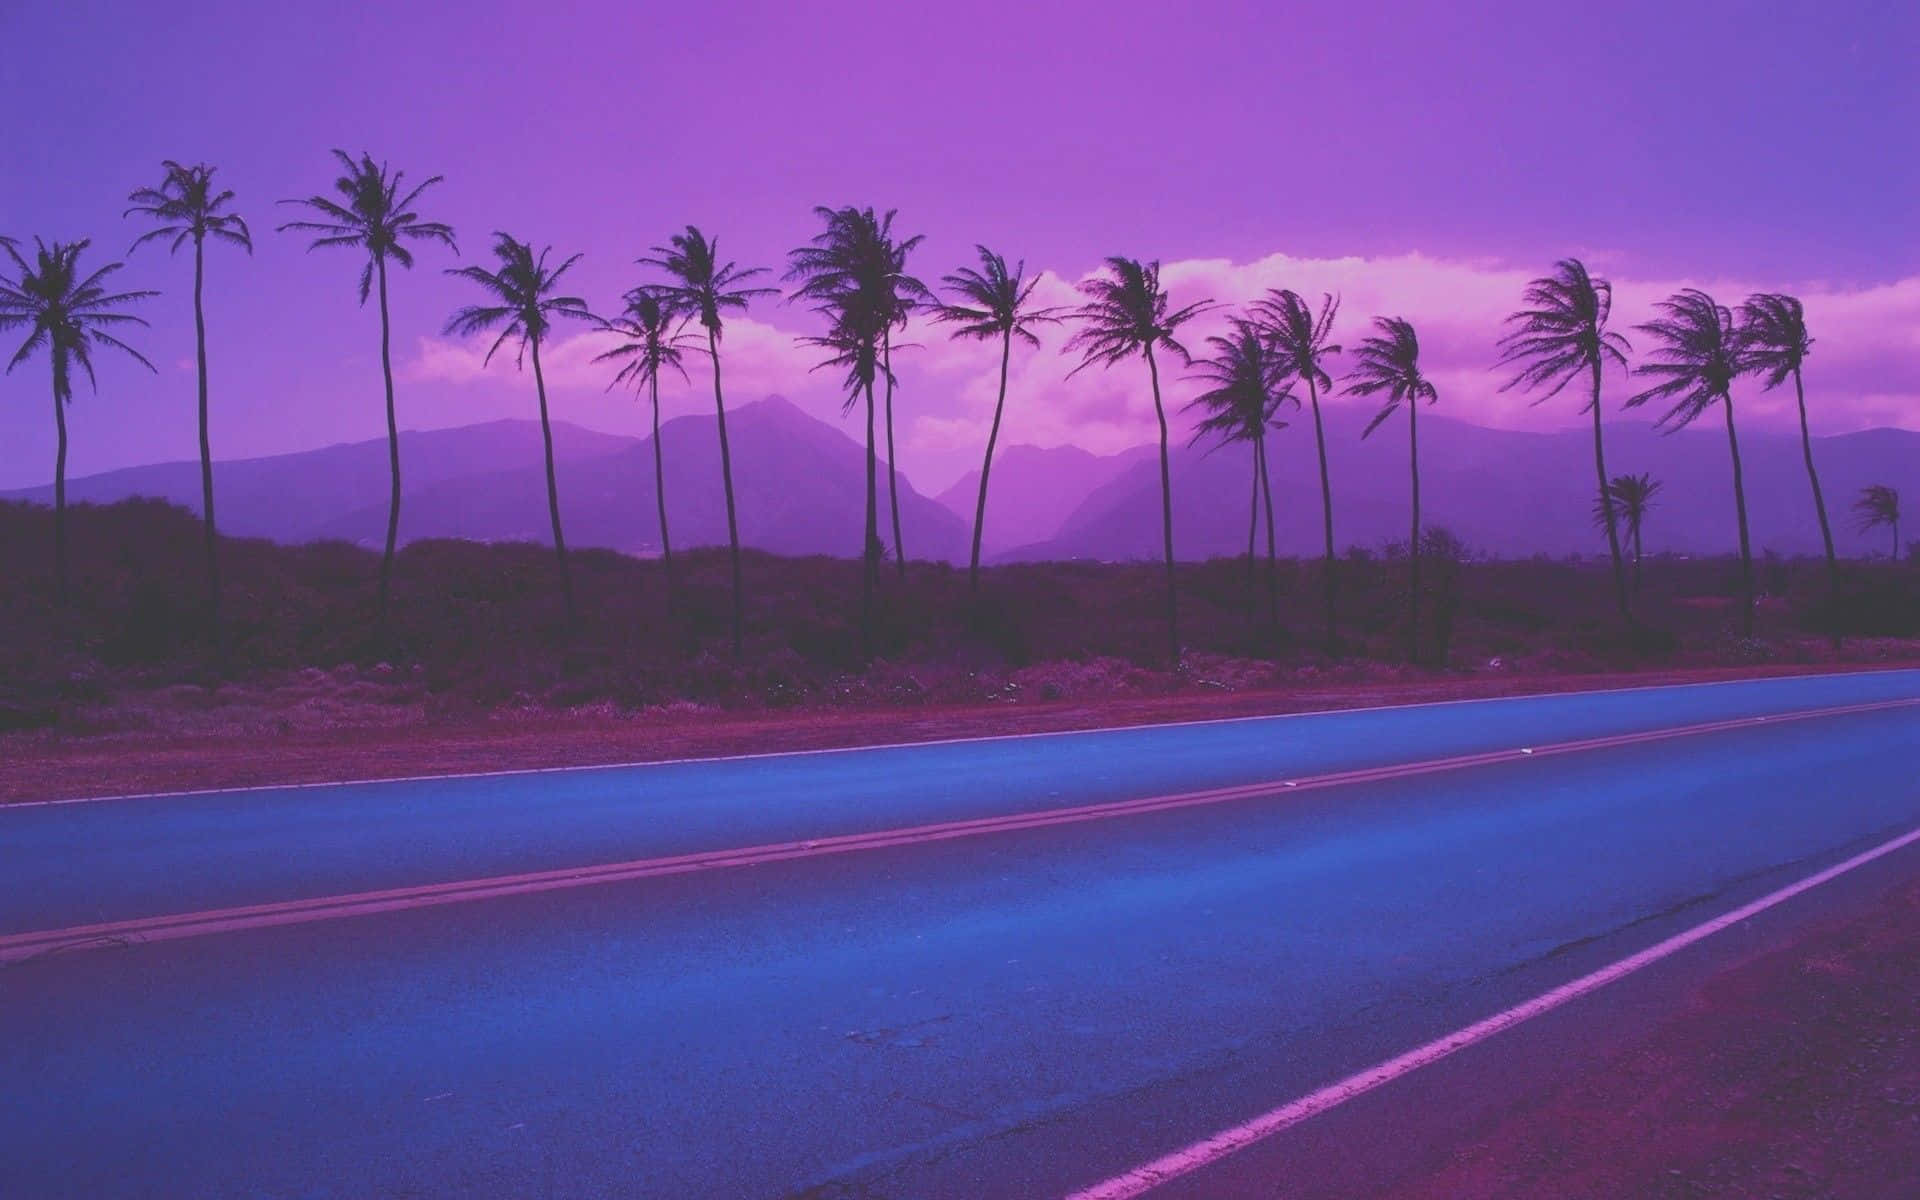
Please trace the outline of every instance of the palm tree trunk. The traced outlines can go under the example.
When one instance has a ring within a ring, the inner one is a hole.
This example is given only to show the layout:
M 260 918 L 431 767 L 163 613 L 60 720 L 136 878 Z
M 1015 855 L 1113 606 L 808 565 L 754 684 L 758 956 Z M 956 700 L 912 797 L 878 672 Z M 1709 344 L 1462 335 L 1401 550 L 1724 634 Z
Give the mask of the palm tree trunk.
M 1745 637 L 1752 637 L 1753 631 L 1755 602 L 1749 532 L 1744 494 L 1742 467 L 1735 427 L 1731 396 L 1728 392 L 1723 394 L 1725 416 L 1732 464 L 1734 492 L 1736 503 L 1741 561 L 1743 598 L 1742 632 Z
M 1245 563 L 1245 585 L 1248 627 L 1251 632 L 1257 623 L 1257 607 L 1255 574 L 1256 566 L 1256 547 L 1260 493 L 1260 452 L 1257 440 L 1250 440 L 1250 485 L 1249 533 Z
M 1837 620 L 1838 614 L 1834 608 L 1839 596 L 1839 571 L 1836 552 L 1813 455 L 1801 371 L 1796 367 L 1794 377 L 1804 460 L 1812 492 L 1816 513 L 1822 536 L 1828 571 L 1830 619 Z M 1841 640 L 1837 623 L 1833 630 L 1832 641 L 1837 647 Z
M 893 411 L 894 380 L 890 367 L 890 327 L 883 335 L 883 368 L 887 376 L 885 396 L 885 431 L 888 454 L 889 498 L 897 572 L 904 580 L 906 569 L 897 492 L 897 457 L 895 449 Z
M 1144 351 L 1149 368 L 1159 432 L 1159 452 L 1163 507 L 1163 537 L 1166 574 L 1166 606 L 1169 665 L 1176 670 L 1180 662 L 1180 647 L 1177 624 L 1177 593 L 1176 588 L 1168 426 L 1163 407 L 1156 361 L 1149 343 Z
M 661 443 L 660 410 L 658 395 L 657 369 L 650 378 L 653 455 L 655 470 L 657 511 L 669 611 L 674 607 L 675 590 L 664 481 L 663 452 Z
M 58 346 L 52 349 L 53 369 L 53 395 L 57 434 L 56 465 L 54 486 L 55 506 L 55 567 L 57 603 L 64 608 L 69 602 L 68 560 L 66 530 L 66 499 L 65 476 L 68 453 L 68 431 L 64 413 L 63 398 L 67 389 L 67 371 L 63 352 Z
M 865 382 L 866 451 L 864 545 L 863 552 L 861 630 L 862 660 L 871 660 L 873 653 L 874 594 L 878 584 L 879 568 L 878 558 L 882 545 L 878 531 L 877 498 L 877 471 L 875 441 L 875 406 L 873 384 L 870 376 Z
M 998 434 L 1000 430 L 1006 393 L 1012 333 L 1010 329 L 1003 334 L 1003 349 L 1000 371 L 999 389 L 980 479 L 971 549 L 969 572 L 969 594 L 978 594 L 978 578 L 989 477 Z
M 1608 486 L 1608 477 L 1604 460 L 1601 407 L 1602 365 L 1597 358 L 1591 365 L 1592 384 L 1591 407 L 1593 419 L 1594 454 L 1598 488 L 1608 542 L 1618 610 L 1623 624 L 1631 626 L 1633 622 L 1626 582 L 1624 565 L 1618 532 L 1614 501 Z
M 1633 571 L 1632 584 L 1633 590 L 1636 596 L 1641 587 L 1642 571 L 1642 531 L 1640 522 L 1635 521 L 1631 531 L 1633 547 Z
M 1324 553 L 1323 574 L 1326 650 L 1329 655 L 1337 653 L 1335 557 L 1335 548 L 1331 493 L 1325 437 L 1315 381 L 1310 375 L 1308 379 L 1311 411 L 1313 416 L 1323 507 Z
M 1420 545 L 1421 525 L 1417 438 L 1417 418 L 1418 396 L 1410 396 L 1408 400 L 1410 423 L 1411 510 L 1412 518 L 1409 554 L 1408 640 L 1410 664 L 1419 665 Z
M 740 554 L 734 494 L 731 473 L 730 453 L 722 389 L 720 360 L 717 351 L 717 331 L 710 326 L 707 330 L 712 367 L 718 431 L 729 534 L 732 595 L 732 638 L 734 658 L 738 659 L 742 655 L 743 635 L 743 601 Z
M 381 357 L 384 381 L 391 479 L 389 516 L 379 581 L 378 613 L 381 626 L 385 626 L 389 610 L 390 584 L 395 553 L 402 492 L 400 458 L 390 346 L 390 317 L 385 258 L 376 256 L 381 323 Z
M 1274 637 L 1274 644 L 1277 650 L 1279 626 L 1277 581 L 1277 552 L 1271 491 L 1270 468 L 1263 434 L 1258 442 L 1260 478 L 1265 510 L 1267 538 L 1267 567 L 1270 628 Z
M 540 354 L 539 337 L 532 337 L 531 354 L 537 390 L 543 437 L 544 457 L 551 524 L 569 630 L 578 624 L 574 596 L 562 526 L 548 405 Z
M 203 239 L 195 238 L 194 306 L 198 379 L 198 423 L 203 501 L 203 529 L 207 579 L 207 621 L 217 652 L 224 646 L 220 621 L 220 581 L 218 568 L 214 489 L 209 430 L 208 367 L 203 301 L 204 264 Z

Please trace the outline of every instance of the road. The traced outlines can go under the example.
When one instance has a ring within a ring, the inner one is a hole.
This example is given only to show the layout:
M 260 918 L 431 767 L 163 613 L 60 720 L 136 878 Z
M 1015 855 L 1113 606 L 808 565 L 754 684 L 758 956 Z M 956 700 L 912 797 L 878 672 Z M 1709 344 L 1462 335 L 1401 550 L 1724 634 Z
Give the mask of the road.
M 592 1196 L 1047 1197 L 1085 1189 L 1586 974 L 1920 826 L 1920 672 L 1904 671 L 1516 699 L 723 761 L 8 807 L 0 824 L 0 1195 L 259 1197 Z M 1717 952 L 1712 938 L 1657 969 L 1596 994 L 1349 1107 L 1172 1181 L 1154 1195 L 1305 1195 L 1342 1187 L 1341 1154 L 1385 1161 L 1446 1136 L 1459 1094 L 1407 1108 L 1440 1080 L 1460 1093 L 1525 1086 L 1517 1046 L 1551 1057 L 1673 1002 L 1667 982 Z M 1741 927 L 1832 907 L 1860 890 L 1842 879 Z M 1905 849 L 1859 874 L 1920 869 Z M 598 880 L 580 868 L 628 864 Z

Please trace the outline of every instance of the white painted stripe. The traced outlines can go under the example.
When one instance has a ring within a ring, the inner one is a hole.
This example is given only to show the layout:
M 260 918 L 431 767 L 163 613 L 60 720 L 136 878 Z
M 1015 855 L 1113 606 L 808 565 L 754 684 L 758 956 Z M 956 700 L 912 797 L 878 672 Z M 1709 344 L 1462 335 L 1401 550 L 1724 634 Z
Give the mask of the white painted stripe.
M 1377 1088 L 1582 997 L 1823 884 L 1920 841 L 1919 827 L 1834 865 L 1529 1000 L 1362 1071 L 1134 1169 L 1073 1193 L 1067 1200 L 1128 1200 L 1200 1169 Z
M 267 784 L 91 796 L 31 801 L 0 801 L 0 815 L 9 810 L 111 802 L 429 782 L 626 770 L 720 762 L 752 761 L 921 748 L 1211 726 L 1381 712 L 1399 712 L 1468 705 L 1525 702 L 1535 700 L 1729 686 L 1747 686 L 1784 681 L 1818 680 L 1918 673 L 1910 666 L 1857 671 L 1753 676 L 1736 679 L 1517 694 L 1393 705 L 1380 705 L 1137 724 L 802 749 L 574 765 Z

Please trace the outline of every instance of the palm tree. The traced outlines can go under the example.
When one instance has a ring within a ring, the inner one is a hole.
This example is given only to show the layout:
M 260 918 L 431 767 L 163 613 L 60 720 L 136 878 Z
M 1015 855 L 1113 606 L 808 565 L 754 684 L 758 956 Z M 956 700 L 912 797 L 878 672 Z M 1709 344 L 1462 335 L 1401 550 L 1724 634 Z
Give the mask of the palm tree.
M 208 236 L 253 251 L 250 230 L 240 215 L 224 211 L 234 198 L 232 190 L 214 190 L 214 168 L 203 163 L 189 167 L 172 160 L 163 161 L 163 178 L 158 187 L 139 188 L 130 194 L 126 215 L 142 214 L 158 224 L 135 240 L 132 250 L 149 240 L 171 238 L 170 252 L 176 252 L 191 239 L 194 250 L 194 307 L 198 385 L 198 413 L 209 626 L 219 641 L 220 586 L 218 569 L 214 486 L 209 433 L 208 368 L 203 300 L 204 280 L 204 246 Z
M 1731 312 L 1704 292 L 1688 288 L 1657 304 L 1661 316 L 1639 327 L 1660 342 L 1651 360 L 1636 367 L 1635 374 L 1648 376 L 1657 382 L 1627 400 L 1627 407 L 1636 407 L 1653 400 L 1673 403 L 1655 425 L 1666 433 L 1683 428 L 1719 403 L 1723 405 L 1732 464 L 1741 560 L 1743 596 L 1742 635 L 1752 637 L 1754 601 L 1751 555 L 1742 472 L 1730 388 L 1741 364 L 1739 340 Z
M 1612 299 L 1610 282 L 1592 277 L 1579 258 L 1565 258 L 1555 265 L 1554 274 L 1531 280 L 1524 293 L 1525 308 L 1507 317 L 1508 331 L 1501 339 L 1499 365 L 1517 367 L 1517 372 L 1500 390 L 1549 388 L 1533 402 L 1545 403 L 1582 375 L 1590 379 L 1590 390 L 1584 410 L 1592 416 L 1597 491 L 1596 505 L 1609 546 L 1618 609 L 1623 623 L 1632 623 L 1621 545 L 1608 482 L 1602 435 L 1601 390 L 1604 365 L 1610 360 L 1625 369 L 1629 345 L 1624 336 L 1606 329 Z
M 1341 352 L 1341 347 L 1328 341 L 1339 306 L 1339 298 L 1325 294 L 1317 315 L 1300 295 L 1290 290 L 1275 289 L 1253 306 L 1254 316 L 1282 365 L 1284 382 L 1302 381 L 1307 385 L 1314 424 L 1323 506 L 1324 555 L 1323 574 L 1326 649 L 1330 655 L 1337 650 L 1336 568 L 1333 509 L 1324 430 L 1318 397 L 1321 390 L 1332 391 L 1332 381 L 1325 368 L 1326 359 Z
M 1355 351 L 1356 362 L 1346 390 L 1360 396 L 1384 395 L 1384 405 L 1362 432 L 1363 438 L 1370 435 L 1404 403 L 1409 415 L 1412 530 L 1408 546 L 1408 630 L 1409 662 L 1420 662 L 1418 628 L 1420 591 L 1419 580 L 1421 531 L 1417 419 L 1418 404 L 1422 399 L 1431 404 L 1437 401 L 1437 390 L 1420 372 L 1418 340 L 1413 326 L 1403 318 L 1375 318 L 1376 334 L 1363 339 Z
M 358 161 L 340 149 L 332 150 L 344 173 L 333 183 L 338 200 L 321 194 L 280 203 L 303 206 L 313 214 L 312 219 L 289 222 L 278 227 L 278 232 L 297 231 L 314 233 L 309 249 L 337 246 L 362 249 L 368 256 L 359 280 L 359 302 L 364 306 L 377 282 L 381 320 L 381 359 L 385 389 L 391 482 L 389 516 L 379 581 L 378 612 L 383 624 L 387 615 L 401 501 L 400 453 L 390 349 L 391 325 L 388 298 L 388 262 L 409 270 L 415 261 L 408 241 L 441 242 L 458 253 L 450 225 L 421 219 L 414 207 L 420 195 L 443 179 L 436 175 L 403 192 L 404 172 L 393 171 L 364 152 Z
M 1803 307 L 1798 298 L 1776 292 L 1751 295 L 1740 309 L 1738 335 L 1741 370 L 1763 376 L 1765 390 L 1772 390 L 1791 376 L 1795 386 L 1804 460 L 1827 560 L 1830 596 L 1839 596 L 1839 567 L 1829 520 L 1813 456 L 1802 375 L 1804 360 L 1812 342 L 1806 328 Z
M 96 388 L 93 348 L 102 346 L 120 350 L 153 371 L 153 364 L 118 337 L 115 330 L 127 324 L 147 324 L 141 317 L 118 310 L 130 303 L 159 294 L 150 290 L 110 292 L 104 282 L 125 265 L 115 262 L 84 274 L 78 260 L 91 241 L 45 243 L 37 239 L 33 262 L 26 261 L 13 241 L 0 238 L 0 249 L 12 262 L 12 271 L 0 272 L 0 332 L 28 328 L 28 334 L 7 364 L 7 374 L 44 348 L 51 363 L 53 404 L 57 433 L 55 473 L 55 565 L 57 601 L 64 607 L 70 597 L 65 520 L 65 471 L 69 442 L 64 408 L 73 401 L 72 373 L 76 365 Z
M 895 327 L 904 327 L 913 309 L 922 304 L 938 304 L 934 294 L 918 279 L 905 273 L 906 257 L 925 239 L 923 234 L 895 240 L 891 227 L 897 211 L 889 210 L 879 222 L 879 243 L 886 257 L 888 268 L 881 294 L 883 320 L 880 368 L 885 378 L 884 417 L 888 464 L 889 501 L 897 572 L 904 580 L 906 567 L 898 500 L 897 467 L 894 432 L 894 397 L 897 380 L 891 369 L 892 332 Z
M 732 593 L 732 639 L 735 658 L 741 655 L 743 638 L 743 599 L 737 520 L 718 350 L 725 312 L 745 312 L 753 298 L 774 293 L 775 289 L 738 286 L 744 281 L 765 272 L 765 268 L 742 268 L 718 258 L 717 238 L 709 238 L 690 223 L 683 233 L 671 236 L 668 246 L 656 246 L 638 264 L 656 267 L 668 275 L 670 281 L 655 288 L 667 306 L 697 319 L 706 333 L 713 378 L 722 471 L 728 521 Z
M 1221 443 L 1246 442 L 1251 454 L 1252 501 L 1247 562 L 1249 616 L 1253 609 L 1254 550 L 1260 503 L 1264 495 L 1267 527 L 1267 573 L 1270 627 L 1278 628 L 1277 563 L 1273 511 L 1265 441 L 1269 429 L 1284 427 L 1276 418 L 1282 403 L 1299 403 L 1282 380 L 1284 366 L 1256 325 L 1246 318 L 1234 317 L 1229 336 L 1211 336 L 1206 341 L 1215 354 L 1196 361 L 1199 378 L 1211 386 L 1186 405 L 1205 414 L 1195 428 L 1193 444 L 1212 437 Z
M 1625 474 L 1614 477 L 1608 485 L 1606 500 L 1596 499 L 1594 506 L 1595 527 L 1604 527 L 1609 520 L 1624 521 L 1632 550 L 1632 589 L 1636 594 L 1641 586 L 1642 535 L 1645 518 L 1663 484 L 1647 473 L 1637 475 Z
M 642 286 L 625 294 L 625 308 L 620 316 L 601 323 L 602 329 L 625 340 L 596 357 L 594 361 L 624 360 L 610 387 L 624 383 L 649 390 L 657 508 L 663 562 L 670 605 L 674 587 L 665 487 L 658 380 L 662 368 L 671 368 L 688 380 L 682 359 L 687 339 L 682 332 L 690 317 L 673 309 L 655 288 Z
M 1899 527 L 1901 513 L 1899 492 L 1889 485 L 1874 484 L 1864 487 L 1853 507 L 1856 517 L 1856 527 L 1862 534 L 1881 526 L 1890 527 L 1892 537 L 1890 556 L 1893 561 L 1898 562 L 1900 548 Z
M 1178 356 L 1183 364 L 1191 364 L 1191 356 L 1174 336 L 1180 326 L 1211 306 L 1211 301 L 1201 301 L 1174 310 L 1160 281 L 1160 264 L 1113 255 L 1105 261 L 1105 273 L 1084 281 L 1080 289 L 1088 300 L 1072 314 L 1082 325 L 1066 343 L 1068 350 L 1081 350 L 1082 360 L 1068 377 L 1095 364 L 1108 368 L 1138 353 L 1148 366 L 1158 427 L 1163 518 L 1163 538 L 1166 572 L 1166 605 L 1169 664 L 1177 668 L 1180 660 L 1178 632 L 1168 430 L 1154 350 L 1158 346 Z
M 581 256 L 576 254 L 552 268 L 547 265 L 551 247 L 544 248 L 536 255 L 530 243 L 523 243 L 503 232 L 495 232 L 493 250 L 500 264 L 497 271 L 474 265 L 451 269 L 447 273 L 476 283 L 494 303 L 462 307 L 447 323 L 445 333 L 464 337 L 485 331 L 500 330 L 482 362 L 484 366 L 509 338 L 517 342 L 516 367 L 530 355 L 538 395 L 551 525 L 569 627 L 576 623 L 576 610 L 561 521 L 548 403 L 540 354 L 542 339 L 551 331 L 555 318 L 592 321 L 593 317 L 580 297 L 555 294 L 560 280 Z
M 977 244 L 981 270 L 963 267 L 941 280 L 961 303 L 939 304 L 932 313 L 935 321 L 956 325 L 952 336 L 983 341 L 998 337 L 1001 343 L 999 387 L 980 478 L 968 573 L 970 594 L 977 594 L 984 521 L 992 461 L 1004 413 L 1011 345 L 1016 337 L 1035 349 L 1041 344 L 1033 328 L 1040 323 L 1059 323 L 1061 308 L 1031 308 L 1031 295 L 1041 279 L 1026 279 L 1024 260 L 1009 271 L 1004 257 Z

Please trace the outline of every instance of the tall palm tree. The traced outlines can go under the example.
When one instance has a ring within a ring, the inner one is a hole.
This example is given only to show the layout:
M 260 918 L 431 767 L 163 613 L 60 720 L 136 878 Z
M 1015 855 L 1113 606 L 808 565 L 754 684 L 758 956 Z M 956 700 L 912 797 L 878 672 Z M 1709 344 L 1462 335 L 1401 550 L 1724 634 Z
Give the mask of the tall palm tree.
M 1247 568 L 1249 617 L 1253 611 L 1254 548 L 1260 501 L 1264 495 L 1267 530 L 1267 575 L 1270 628 L 1278 628 L 1277 555 L 1266 442 L 1268 431 L 1283 425 L 1276 417 L 1282 404 L 1298 402 L 1282 379 L 1285 368 L 1257 326 L 1245 317 L 1232 318 L 1229 336 L 1209 336 L 1207 344 L 1215 353 L 1195 361 L 1198 377 L 1210 386 L 1185 406 L 1204 414 L 1194 430 L 1193 444 L 1212 437 L 1222 444 L 1244 442 L 1249 446 L 1253 499 L 1250 521 Z
M 1087 300 L 1073 314 L 1081 326 L 1066 343 L 1068 350 L 1079 350 L 1083 358 L 1068 377 L 1095 364 L 1108 368 L 1138 353 L 1148 365 L 1158 429 L 1163 518 L 1163 539 L 1166 573 L 1166 606 L 1169 664 L 1178 668 L 1180 657 L 1178 631 L 1168 429 L 1155 354 L 1156 346 L 1177 356 L 1183 364 L 1191 364 L 1191 357 L 1174 335 L 1182 325 L 1211 306 L 1211 301 L 1200 301 L 1175 310 L 1160 282 L 1160 263 L 1113 256 L 1105 260 L 1105 273 L 1086 280 L 1080 287 Z
M 1704 292 L 1689 287 L 1656 305 L 1661 316 L 1637 327 L 1653 336 L 1659 344 L 1650 361 L 1638 365 L 1634 372 L 1656 381 L 1627 400 L 1627 407 L 1637 407 L 1650 401 L 1673 402 L 1655 426 L 1667 433 L 1683 428 L 1718 404 L 1723 406 L 1732 465 L 1742 571 L 1742 635 L 1753 636 L 1754 596 L 1751 554 L 1742 471 L 1730 387 L 1741 366 L 1741 348 L 1731 312 Z
M 1374 318 L 1375 334 L 1364 338 L 1356 349 L 1354 369 L 1349 373 L 1347 391 L 1358 396 L 1384 396 L 1384 404 L 1363 431 L 1363 438 L 1369 435 L 1405 404 L 1409 415 L 1411 498 L 1411 534 L 1408 546 L 1408 632 L 1409 662 L 1420 663 L 1419 646 L 1420 554 L 1421 534 L 1417 410 L 1420 401 L 1437 402 L 1437 389 L 1420 371 L 1418 340 L 1413 326 L 1403 318 Z
M 391 325 L 388 297 L 388 262 L 410 270 L 415 260 L 407 242 L 440 242 L 457 252 L 452 229 L 446 223 L 424 220 L 414 209 L 421 194 L 444 179 L 435 174 L 409 190 L 403 190 L 404 174 L 363 152 L 359 160 L 336 148 L 333 152 L 343 172 L 333 183 L 337 199 L 321 194 L 280 203 L 304 207 L 314 215 L 309 219 L 287 222 L 276 230 L 313 233 L 309 249 L 335 246 L 361 249 L 366 255 L 357 293 L 363 307 L 377 284 L 381 322 L 381 360 L 385 390 L 391 482 L 388 524 L 379 580 L 378 611 L 383 624 L 387 615 L 401 501 L 401 470 L 391 354 Z
M 1327 359 L 1341 352 L 1341 346 L 1328 342 L 1339 307 L 1339 298 L 1325 294 L 1317 314 L 1297 292 L 1275 288 L 1252 307 L 1256 320 L 1283 365 L 1283 381 L 1306 383 L 1314 425 L 1323 507 L 1324 556 L 1323 579 L 1326 648 L 1329 655 L 1337 650 L 1336 565 L 1332 499 L 1324 430 L 1318 398 L 1322 391 L 1331 391 L 1333 383 L 1325 368 Z
M 1898 562 L 1900 546 L 1899 530 L 1901 507 L 1899 491 L 1889 485 L 1874 484 L 1864 487 L 1853 507 L 1856 514 L 1856 527 L 1863 534 L 1877 527 L 1888 526 L 1891 531 L 1890 559 Z
M 153 364 L 121 339 L 115 331 L 127 324 L 147 325 L 141 317 L 121 311 L 127 304 L 159 294 L 150 290 L 111 292 L 105 282 L 125 265 L 114 261 L 87 274 L 78 261 L 91 242 L 85 239 L 70 243 L 37 241 L 33 261 L 25 259 L 14 242 L 0 238 L 0 250 L 11 260 L 12 270 L 0 272 L 0 333 L 25 328 L 29 333 L 8 362 L 7 373 L 43 349 L 51 364 L 53 405 L 57 434 L 55 473 L 55 568 L 57 601 L 64 607 L 69 597 L 65 488 L 68 435 L 65 408 L 73 399 L 73 369 L 77 366 L 97 389 L 92 351 L 98 346 L 120 350 L 153 371 Z
M 879 239 L 888 267 L 880 297 L 882 305 L 881 372 L 885 377 L 884 417 L 888 464 L 889 503 L 897 574 L 905 578 L 906 564 L 898 500 L 897 459 L 894 432 L 894 401 L 897 379 L 891 368 L 892 333 L 895 328 L 904 328 L 912 311 L 918 306 L 938 304 L 933 294 L 919 279 L 907 274 L 905 269 L 907 256 L 924 241 L 924 235 L 915 235 L 896 239 L 892 231 L 896 210 L 889 210 L 879 222 Z
M 990 472 L 1005 405 L 1011 345 L 1016 337 L 1034 349 L 1041 345 L 1034 329 L 1037 324 L 1059 322 L 1062 309 L 1031 306 L 1031 297 L 1041 278 L 1027 279 L 1023 260 L 1010 271 L 1003 257 L 977 244 L 981 269 L 962 267 L 941 280 L 959 302 L 938 304 L 932 313 L 935 321 L 955 325 L 953 336 L 984 341 L 998 337 L 1002 349 L 997 397 L 980 477 L 969 565 L 969 591 L 976 595 Z
M 549 409 L 540 354 L 542 339 L 552 330 L 554 319 L 595 320 L 580 297 L 557 294 L 559 281 L 581 256 L 576 254 L 551 268 L 548 264 L 551 246 L 539 251 L 503 232 L 495 232 L 493 250 L 500 266 L 494 271 L 475 265 L 451 269 L 447 273 L 479 285 L 491 302 L 463 307 L 448 321 L 444 332 L 462 337 L 496 329 L 501 330 L 487 351 L 483 365 L 510 339 L 517 343 L 516 367 L 531 359 L 538 397 L 551 525 L 568 623 L 576 624 L 576 610 L 560 514 Z
M 142 215 L 157 224 L 134 241 L 132 250 L 151 240 L 170 239 L 170 252 L 177 252 L 190 240 L 194 251 L 194 308 L 198 386 L 198 421 L 202 487 L 204 548 L 206 561 L 208 621 L 217 643 L 220 637 L 220 584 L 218 568 L 214 484 L 209 431 L 208 364 L 204 310 L 204 246 L 209 237 L 239 246 L 252 254 L 250 230 L 242 217 L 226 210 L 235 197 L 231 190 L 216 190 L 213 183 L 214 168 L 203 163 L 188 167 L 172 160 L 164 160 L 161 184 L 132 191 L 125 215 Z
M 1606 499 L 1595 499 L 1594 520 L 1597 527 L 1604 527 L 1609 520 L 1625 523 L 1627 538 L 1632 548 L 1632 590 L 1637 593 L 1641 584 L 1643 522 L 1663 484 L 1647 473 L 1625 474 L 1614 477 L 1608 484 Z
M 1813 454 L 1802 377 L 1804 360 L 1812 344 L 1805 325 L 1803 305 L 1798 298 L 1777 292 L 1751 295 L 1740 308 L 1738 338 L 1742 372 L 1763 376 L 1765 390 L 1773 390 L 1790 377 L 1794 381 L 1804 459 L 1826 555 L 1830 596 L 1838 597 L 1840 568 Z
M 1606 329 L 1612 299 L 1610 282 L 1593 277 L 1578 258 L 1567 258 L 1556 263 L 1553 274 L 1531 280 L 1523 294 L 1526 307 L 1507 317 L 1508 332 L 1501 338 L 1499 365 L 1517 367 L 1516 373 L 1500 390 L 1549 388 L 1533 402 L 1543 404 L 1584 374 L 1591 384 L 1584 412 L 1591 414 L 1597 491 L 1595 501 L 1608 542 L 1619 613 L 1623 624 L 1632 622 L 1624 564 L 1605 463 L 1602 430 L 1601 395 L 1603 368 L 1609 360 L 1625 369 L 1629 345 L 1624 336 Z
M 596 362 L 615 360 L 623 362 L 609 387 L 627 383 L 649 392 L 658 517 L 663 565 L 671 604 L 674 585 L 666 498 L 658 381 L 662 369 L 671 368 L 688 380 L 682 360 L 688 337 L 682 332 L 690 317 L 673 309 L 655 288 L 643 286 L 626 292 L 623 313 L 600 324 L 604 330 L 624 340 L 594 358 Z
M 669 278 L 656 289 L 668 307 L 690 314 L 705 330 L 712 371 L 722 471 L 728 521 L 732 594 L 732 639 L 735 658 L 741 655 L 743 639 L 743 598 L 737 519 L 718 350 L 726 312 L 744 313 L 753 299 L 776 292 L 771 288 L 740 286 L 744 281 L 764 273 L 766 268 L 742 268 L 718 258 L 717 239 L 708 237 L 690 223 L 682 233 L 671 236 L 668 245 L 653 247 L 649 255 L 638 260 L 638 264 L 658 268 Z

